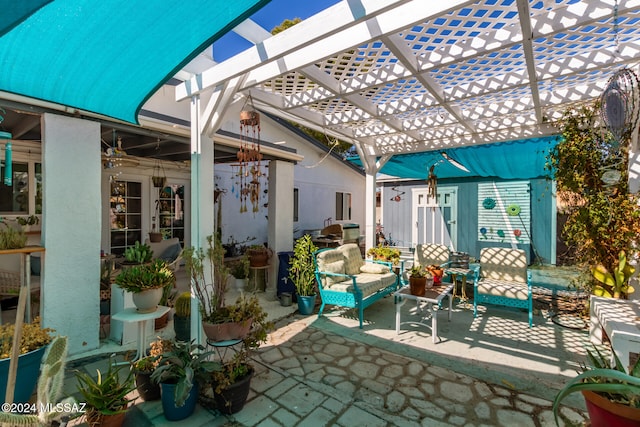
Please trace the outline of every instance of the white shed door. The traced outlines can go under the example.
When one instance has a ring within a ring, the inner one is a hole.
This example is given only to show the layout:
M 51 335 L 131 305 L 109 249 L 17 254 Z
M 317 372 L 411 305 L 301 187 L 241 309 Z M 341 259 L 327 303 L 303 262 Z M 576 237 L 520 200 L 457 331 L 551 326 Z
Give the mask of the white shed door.
M 414 244 L 431 243 L 443 244 L 455 250 L 457 243 L 457 187 L 438 187 L 436 200 L 429 197 L 427 188 L 413 189 L 412 196 L 412 240 Z

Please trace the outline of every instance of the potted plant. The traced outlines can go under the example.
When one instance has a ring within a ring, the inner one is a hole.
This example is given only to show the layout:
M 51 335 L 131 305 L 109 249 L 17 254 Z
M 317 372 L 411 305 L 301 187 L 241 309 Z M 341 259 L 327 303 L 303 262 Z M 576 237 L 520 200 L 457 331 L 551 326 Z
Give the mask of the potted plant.
M 417 296 L 424 296 L 426 292 L 426 288 L 433 286 L 433 276 L 428 270 L 417 264 L 414 264 L 409 271 L 408 276 L 409 276 L 410 294 Z M 431 286 L 427 286 L 429 281 Z
M 156 227 L 154 223 L 150 232 L 149 230 L 149 241 L 154 243 L 161 242 L 163 238 L 163 236 L 162 232 L 156 230 Z
M 230 269 L 230 273 L 234 276 L 235 280 L 235 286 L 237 290 L 243 290 L 246 286 L 249 273 L 249 266 L 250 264 L 248 256 L 245 253 L 241 258 L 230 263 L 229 267 Z
M 194 294 L 199 303 L 199 308 L 202 319 L 203 328 L 208 339 L 212 341 L 223 341 L 233 339 L 240 339 L 244 337 L 251 327 L 252 319 L 231 319 L 228 314 L 228 309 L 225 305 L 225 298 L 229 269 L 224 263 L 224 251 L 218 235 L 207 236 L 208 250 L 190 248 L 186 249 L 185 260 L 186 269 L 189 273 L 193 287 Z M 208 262 L 209 278 L 205 272 L 205 267 Z
M 124 264 L 144 264 L 150 262 L 153 256 L 153 252 L 151 248 L 148 244 L 142 244 L 137 240 L 134 245 L 126 248 L 124 252 L 124 257 L 125 259 Z
M 432 275 L 434 284 L 440 284 L 443 276 L 444 274 L 444 270 L 441 266 L 435 265 L 428 265 L 427 267 L 426 265 L 426 270 Z
M 289 278 L 294 285 L 296 290 L 298 307 L 300 313 L 306 315 L 311 314 L 314 308 L 317 291 L 316 286 L 315 267 L 313 259 L 313 253 L 319 249 L 314 244 L 310 235 L 306 234 L 297 240 L 294 249 L 294 254 L 290 259 Z
M 175 298 L 176 286 L 175 273 L 173 281 L 167 281 L 167 284 L 162 288 L 163 290 L 161 298 L 158 305 L 172 307 L 173 305 L 173 299 Z M 167 325 L 169 317 L 169 311 L 160 317 L 155 319 L 154 321 L 155 331 L 163 328 Z M 166 267 L 172 271 L 169 266 L 165 260 Z
M 173 272 L 168 267 L 165 261 L 157 259 L 151 263 L 132 266 L 124 269 L 120 272 L 116 278 L 116 284 L 124 290 L 132 293 L 133 301 L 140 313 L 147 313 L 155 311 L 159 302 L 162 298 L 165 288 L 174 286 L 175 282 L 175 277 Z
M 181 341 L 190 341 L 191 307 L 191 293 L 187 291 L 180 294 L 176 299 L 174 305 L 175 312 L 174 315 L 174 331 L 176 340 Z
M 260 267 L 268 265 L 269 259 L 271 257 L 272 251 L 264 245 L 258 244 L 253 244 L 247 249 L 246 254 L 248 256 L 250 265 L 252 267 Z
M 399 264 L 400 258 L 401 253 L 399 249 L 393 248 L 389 246 L 379 245 L 376 247 L 372 247 L 367 251 L 367 255 L 375 260 L 390 262 L 395 266 Z
M 199 384 L 205 382 L 210 374 L 221 367 L 219 363 L 206 360 L 213 352 L 205 352 L 203 346 L 188 342 L 173 341 L 169 349 L 160 355 L 161 359 L 159 366 L 155 369 L 151 376 L 152 380 L 160 384 L 162 405 L 165 417 L 171 421 L 181 420 L 191 415 L 195 409 L 198 395 Z
M 21 217 L 16 217 L 16 221 L 20 224 L 25 232 L 34 231 L 32 226 L 38 225 L 40 220 L 38 216 L 34 215 L 29 215 L 31 216 Z
M 40 319 L 36 318 L 32 323 L 23 323 L 20 345 L 20 353 L 14 393 L 14 403 L 23 403 L 28 402 L 34 391 L 37 382 L 41 361 L 47 347 L 52 340 L 53 329 L 41 327 Z M 10 359 L 13 348 L 13 341 L 15 329 L 14 324 L 2 324 L 0 328 L 0 392 L 4 400 L 9 371 Z
M 635 365 L 627 372 L 617 356 L 613 353 L 614 363 L 612 367 L 609 358 L 604 357 L 596 347 L 596 353 L 588 352 L 588 360 L 591 366 L 581 365 L 581 373 L 567 383 L 554 399 L 553 408 L 556 423 L 558 423 L 558 411 L 561 401 L 568 395 L 577 391 L 581 391 L 585 399 L 592 427 L 618 426 L 623 427 L 640 425 L 640 359 L 636 360 Z
M 25 247 L 27 240 L 27 236 L 24 230 L 15 228 L 7 223 L 3 220 L 1 220 L 2 227 L 0 227 L 0 250 L 11 249 L 16 249 Z
M 132 371 L 134 376 L 136 388 L 141 399 L 145 401 L 149 401 L 158 400 L 160 397 L 160 388 L 158 384 L 151 381 L 151 376 L 157 365 L 157 359 L 151 356 L 148 356 L 141 358 L 132 363 Z
M 253 325 L 250 332 L 245 336 L 240 347 L 229 360 L 224 360 L 220 369 L 213 372 L 210 377 L 214 401 L 218 410 L 225 414 L 234 414 L 243 408 L 249 393 L 251 379 L 255 371 L 250 358 L 251 353 L 267 340 L 267 333 L 274 327 L 273 323 L 267 320 L 267 313 L 263 310 L 255 294 L 249 297 L 240 296 L 233 306 L 229 306 L 230 316 L 234 318 L 245 318 L 249 317 L 253 319 Z
M 123 380 L 121 372 L 126 365 L 118 365 L 110 360 L 107 371 L 103 373 L 98 370 L 96 380 L 86 372 L 76 371 L 77 385 L 78 390 L 82 397 L 82 401 L 86 403 L 86 414 L 87 423 L 91 426 L 117 426 L 122 425 L 129 403 L 134 401 L 126 396 L 135 389 L 133 371 L 127 368 Z
M 113 267 L 113 264 L 111 260 L 105 260 L 101 263 L 100 276 L 100 315 L 110 315 L 111 290 L 111 283 Z

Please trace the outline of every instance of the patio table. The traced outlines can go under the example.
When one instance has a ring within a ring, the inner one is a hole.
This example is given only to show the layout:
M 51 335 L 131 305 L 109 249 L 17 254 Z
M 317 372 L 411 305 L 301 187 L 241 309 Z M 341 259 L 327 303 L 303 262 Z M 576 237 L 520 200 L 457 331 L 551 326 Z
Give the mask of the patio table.
M 452 296 L 450 293 L 454 287 L 454 283 L 443 283 L 440 285 L 427 289 L 424 296 L 411 295 L 409 286 L 404 287 L 393 294 L 397 301 L 396 308 L 396 334 L 400 334 L 400 328 L 402 323 L 417 323 L 429 327 L 424 321 L 431 318 L 432 340 L 434 344 L 439 338 L 437 332 L 437 313 L 445 296 L 448 296 L 448 320 L 451 321 L 452 305 Z M 401 322 L 401 307 L 409 300 L 415 300 L 419 312 L 422 317 L 420 321 L 416 322 L 411 321 L 407 322 Z M 421 306 L 424 302 L 424 307 Z

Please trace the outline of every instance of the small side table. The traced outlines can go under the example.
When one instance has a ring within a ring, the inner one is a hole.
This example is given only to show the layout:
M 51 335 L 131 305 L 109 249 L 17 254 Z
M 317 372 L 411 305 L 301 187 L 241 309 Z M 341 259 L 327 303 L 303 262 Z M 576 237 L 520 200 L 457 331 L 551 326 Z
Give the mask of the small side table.
M 408 322 L 411 323 L 417 323 L 429 327 L 423 321 L 431 317 L 432 340 L 434 344 L 439 340 L 437 329 L 437 313 L 442 301 L 445 297 L 449 297 L 448 314 L 448 320 L 451 321 L 452 305 L 452 296 L 450 293 L 454 285 L 452 284 L 443 283 L 443 284 L 427 289 L 424 296 L 411 295 L 409 286 L 404 287 L 394 293 L 396 300 L 396 335 L 400 334 L 401 320 L 401 307 L 405 304 L 407 300 L 415 300 L 422 317 L 419 322 Z M 424 309 L 419 305 L 426 302 L 426 305 Z
M 468 300 L 466 293 L 466 287 L 467 277 L 474 272 L 474 270 L 463 268 L 449 268 L 445 269 L 445 273 L 451 277 L 453 285 L 454 285 L 453 289 L 452 298 L 456 298 L 456 293 L 457 283 L 460 282 L 461 284 L 461 293 L 460 300 L 466 303 Z
M 112 319 L 124 322 L 138 322 L 138 346 L 136 355 L 132 361 L 134 361 L 147 356 L 145 339 L 146 335 L 146 324 L 148 320 L 153 320 L 158 318 L 169 312 L 170 307 L 162 306 L 158 306 L 154 312 L 146 313 L 139 313 L 135 307 L 125 309 L 113 315 L 112 314 Z
M 250 284 L 253 277 L 253 290 L 254 292 L 259 290 L 263 292 L 266 290 L 266 286 L 268 282 L 268 274 L 270 265 L 263 266 L 259 266 L 255 267 L 251 266 L 249 268 L 249 282 Z M 264 271 L 264 289 L 262 286 L 258 287 L 258 275 L 259 271 Z

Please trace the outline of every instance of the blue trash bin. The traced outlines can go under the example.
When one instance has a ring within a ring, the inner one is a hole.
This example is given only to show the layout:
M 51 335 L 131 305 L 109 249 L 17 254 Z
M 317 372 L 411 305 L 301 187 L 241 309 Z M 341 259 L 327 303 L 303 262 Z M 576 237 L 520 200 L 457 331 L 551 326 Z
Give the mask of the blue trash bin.
M 277 293 L 278 299 L 283 292 L 291 293 L 292 297 L 292 302 L 297 302 L 296 298 L 295 287 L 293 283 L 289 278 L 289 267 L 290 259 L 295 253 L 291 251 L 286 251 L 277 253 L 278 259 L 278 272 Z

